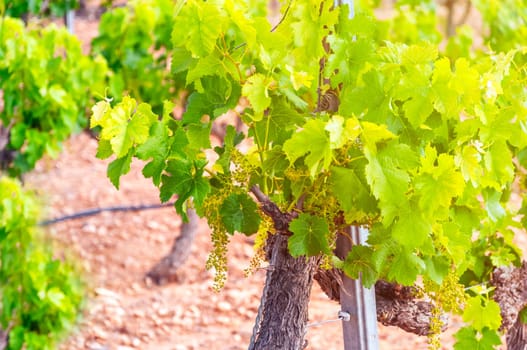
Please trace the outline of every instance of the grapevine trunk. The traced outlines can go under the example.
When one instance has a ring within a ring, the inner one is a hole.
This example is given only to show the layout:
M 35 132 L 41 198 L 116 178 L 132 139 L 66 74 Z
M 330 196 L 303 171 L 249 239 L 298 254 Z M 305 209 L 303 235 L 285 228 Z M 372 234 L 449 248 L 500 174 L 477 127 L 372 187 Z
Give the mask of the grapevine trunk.
M 260 309 L 257 317 L 249 350 L 276 350 L 281 349 L 296 350 L 305 348 L 304 338 L 308 316 L 308 305 L 313 279 L 317 266 L 317 259 L 304 257 L 294 258 L 288 253 L 287 244 L 287 236 L 276 234 L 272 249 L 269 269 L 267 273 L 265 285 L 262 295 Z

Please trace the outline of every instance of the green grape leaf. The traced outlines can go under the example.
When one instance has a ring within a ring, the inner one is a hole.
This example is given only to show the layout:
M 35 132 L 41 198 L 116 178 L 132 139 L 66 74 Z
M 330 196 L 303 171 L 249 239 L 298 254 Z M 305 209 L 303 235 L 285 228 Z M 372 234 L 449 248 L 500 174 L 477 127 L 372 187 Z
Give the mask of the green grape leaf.
M 26 139 L 26 132 L 28 128 L 28 126 L 22 123 L 16 123 L 12 128 L 10 132 L 9 142 L 10 146 L 14 149 L 19 149 L 23 146 Z
M 281 145 L 288 139 L 289 139 L 293 131 L 304 122 L 304 117 L 296 110 L 283 98 L 272 97 L 272 102 L 268 110 L 264 115 L 262 120 L 255 122 L 254 128 L 250 133 L 254 133 L 257 143 L 263 147 L 272 140 L 274 144 Z
M 364 113 L 364 120 L 368 121 L 385 122 L 385 119 L 389 112 L 389 97 L 384 90 L 385 78 L 382 73 L 374 70 L 371 70 L 362 75 L 363 84 L 356 86 L 353 84 L 345 85 L 342 92 L 341 104 L 338 111 L 343 115 L 350 115 L 354 114 L 358 116 Z
M 223 224 L 229 233 L 233 234 L 237 231 L 246 235 L 250 235 L 257 232 L 261 219 L 258 213 L 258 208 L 254 201 L 247 194 L 239 193 L 233 193 L 225 199 L 219 210 Z
M 126 96 L 122 102 L 108 112 L 104 114 L 102 119 L 96 121 L 94 125 L 99 125 L 102 127 L 101 138 L 110 141 L 114 153 L 120 158 L 127 154 L 131 147 L 135 145 L 144 143 L 147 139 L 149 135 L 149 131 L 151 124 L 157 120 L 157 116 L 151 111 L 151 107 L 148 104 L 142 103 L 137 106 L 134 100 Z M 98 113 L 105 106 L 103 105 L 97 109 Z
M 239 100 L 241 91 L 239 85 L 233 84 L 224 78 L 217 76 L 208 76 L 201 79 L 203 92 L 193 92 L 188 98 L 186 111 L 183 115 L 183 119 L 184 123 L 199 123 L 204 115 L 209 115 L 213 119 L 225 113 L 230 109 L 235 107 Z
M 210 190 L 210 186 L 208 180 L 202 176 L 207 161 L 196 161 L 192 162 L 187 160 L 178 159 L 168 161 L 166 169 L 167 174 L 162 175 L 160 191 L 160 198 L 162 202 L 166 202 L 175 194 L 179 195 L 176 204 L 176 209 L 178 213 L 186 218 L 185 212 L 183 205 L 188 198 L 193 197 L 195 206 L 199 210 L 205 198 Z
M 501 187 L 503 183 L 511 182 L 514 177 L 514 166 L 511 153 L 505 141 L 503 139 L 495 142 L 490 146 L 488 151 L 484 155 L 484 160 L 485 168 L 492 174 L 486 177 L 490 179 L 494 178 L 495 182 L 491 182 L 488 184 L 496 189 L 496 190 L 501 191 Z
M 327 236 L 329 232 L 329 226 L 326 220 L 323 218 L 311 215 L 306 213 L 303 213 L 290 222 L 289 229 L 293 234 L 288 240 L 288 245 L 290 253 L 293 257 L 306 256 L 314 256 L 323 253 L 329 254 L 331 251 L 328 241 Z
M 429 237 L 432 229 L 430 222 L 425 219 L 418 208 L 411 204 L 405 204 L 401 203 L 399 207 L 398 220 L 393 224 L 392 235 L 395 240 L 402 245 L 410 249 L 421 247 Z
M 130 166 L 132 158 L 132 153 L 134 152 L 129 152 L 126 156 L 116 159 L 109 164 L 107 170 L 107 175 L 110 180 L 115 187 L 119 190 L 120 180 L 120 176 L 127 174 L 130 170 Z
M 178 128 L 169 138 L 170 148 L 169 158 L 183 158 L 188 157 L 185 151 L 189 144 L 189 140 L 187 136 L 187 132 L 182 128 Z
M 50 302 L 52 304 L 56 307 L 61 310 L 64 310 L 66 306 L 65 304 L 67 301 L 65 300 L 66 298 L 65 294 L 59 289 L 56 287 L 51 287 L 46 293 L 46 297 Z
M 480 331 L 478 331 L 471 327 L 463 327 L 454 335 L 456 342 L 454 345 L 454 350 L 495 350 L 497 346 L 501 344 L 501 340 L 499 335 L 497 331 L 495 330 L 484 329 Z
M 437 238 L 445 242 L 444 244 L 449 255 L 452 259 L 454 264 L 458 265 L 459 264 L 467 259 L 466 252 L 470 250 L 472 243 L 470 234 L 465 234 L 461 231 L 459 226 L 455 222 L 459 220 L 456 214 L 453 215 L 454 222 L 449 222 L 443 223 L 442 227 L 442 233 L 444 236 L 444 240 L 441 235 Z M 472 233 L 472 230 L 468 231 Z
M 395 98 L 405 101 L 403 105 L 405 116 L 413 127 L 417 128 L 425 122 L 433 110 L 433 94 L 431 93 L 430 80 L 430 75 L 431 71 L 428 65 L 420 66 L 415 66 L 407 67 L 407 71 L 403 74 L 394 94 Z
M 189 69 L 193 62 L 194 63 L 196 59 L 194 59 L 189 51 L 182 47 L 176 47 L 172 50 L 171 61 L 171 72 L 174 74 L 182 72 Z
M 210 142 L 210 137 L 211 123 L 201 123 L 199 124 L 192 124 L 188 125 L 186 132 L 186 136 L 188 140 L 187 148 L 196 151 L 200 151 L 204 149 L 210 148 L 211 143 Z
M 361 132 L 359 123 L 356 118 L 352 118 L 346 119 L 338 115 L 333 115 L 326 125 L 325 130 L 329 133 L 330 141 L 330 145 L 332 149 L 336 149 L 341 147 L 345 145 L 346 143 L 357 139 Z
M 207 56 L 214 50 L 216 43 L 223 29 L 224 15 L 220 12 L 219 7 L 212 3 L 194 0 L 192 1 L 187 1 L 177 18 L 177 25 L 175 25 L 172 34 L 172 40 L 174 47 L 179 47 L 184 46 L 194 57 L 198 58 Z
M 314 178 L 319 168 L 320 163 L 322 162 L 322 168 L 327 170 L 332 160 L 332 152 L 329 138 L 325 130 L 325 123 L 319 119 L 312 119 L 305 123 L 303 129 L 297 132 L 288 140 L 284 144 L 283 149 L 291 163 L 293 163 L 299 158 L 307 154 L 304 162 L 308 166 L 311 176 Z
M 398 160 L 398 156 L 390 150 L 393 144 L 391 144 L 380 150 L 377 155 L 373 154 L 369 149 L 365 149 L 365 155 L 368 160 L 365 170 L 366 179 L 372 190 L 373 195 L 379 200 L 379 204 L 383 217 L 383 223 L 388 226 L 398 213 L 401 206 L 404 206 L 407 201 L 406 193 L 408 189 L 410 178 L 405 168 L 409 165 L 405 160 L 406 154 L 402 153 L 403 158 Z
M 375 153 L 377 152 L 377 145 L 382 142 L 390 140 L 396 137 L 394 134 L 388 130 L 386 126 L 368 122 L 362 122 L 362 129 L 361 139 L 365 146 L 370 152 Z
M 261 115 L 265 109 L 269 107 L 271 103 L 271 99 L 269 95 L 268 88 L 272 81 L 271 81 L 262 74 L 258 73 L 248 78 L 246 82 L 242 88 L 242 92 L 243 96 L 247 97 L 256 115 Z
M 110 143 L 109 140 L 105 140 L 101 139 L 99 141 L 96 156 L 99 159 L 104 159 L 109 158 L 112 154 L 113 156 L 113 151 Z
M 265 153 L 265 159 L 262 165 L 262 171 L 270 177 L 278 176 L 286 170 L 289 165 L 285 155 L 282 150 L 280 146 L 276 146 L 271 150 L 270 150 Z
M 254 49 L 254 46 L 258 45 L 257 37 L 257 31 L 253 23 L 252 18 L 248 18 L 247 14 L 250 10 L 245 6 L 245 3 L 239 3 L 231 2 L 225 2 L 225 9 L 230 19 L 239 31 L 246 44 L 252 49 Z M 246 3 L 249 6 L 254 6 L 254 4 Z
M 500 247 L 490 252 L 490 259 L 492 263 L 493 266 L 498 267 L 503 267 L 513 265 L 517 258 L 516 254 L 515 256 L 508 247 Z
M 317 61 L 324 53 L 324 48 L 322 44 L 323 38 L 327 36 L 334 26 L 338 21 L 339 7 L 334 8 L 327 3 L 318 1 L 315 3 L 299 3 L 292 8 L 293 16 L 300 20 L 292 22 L 291 27 L 292 31 L 288 34 L 293 35 L 295 44 L 299 51 L 298 55 L 306 60 L 314 57 Z M 283 30 L 279 26 L 277 30 Z
M 476 103 L 480 98 L 481 92 L 479 80 L 479 74 L 477 70 L 469 65 L 470 64 L 466 58 L 458 58 L 455 63 L 455 71 L 454 76 L 450 82 L 449 87 L 458 94 L 458 100 L 460 95 L 462 96 L 462 101 L 466 104 Z
M 432 257 L 426 257 L 424 260 L 426 267 L 426 275 L 434 282 L 440 286 L 444 278 L 448 274 L 450 267 L 450 260 L 444 257 L 440 256 L 436 256 Z
M 160 188 L 160 198 L 162 202 L 167 202 L 175 194 L 187 194 L 191 192 L 193 185 L 192 163 L 190 161 L 178 159 L 168 161 L 166 170 L 169 175 L 165 174 L 162 177 L 162 184 Z
M 432 77 L 432 88 L 434 107 L 438 112 L 443 114 L 448 118 L 457 118 L 458 104 L 458 93 L 452 89 L 449 86 L 453 76 L 450 65 L 450 60 L 445 57 L 438 59 L 435 63 L 435 68 Z
M 438 54 L 438 50 L 436 45 L 430 44 L 423 44 L 419 45 L 413 45 L 409 46 L 402 52 L 401 57 L 401 64 L 408 66 L 413 67 L 421 64 L 426 65 L 433 61 L 437 58 Z
M 456 158 L 456 163 L 460 163 L 460 169 L 465 181 L 470 181 L 475 188 L 480 182 L 480 180 L 484 173 L 480 163 L 482 157 L 476 148 L 472 145 L 468 145 L 463 148 L 461 153 Z
M 28 332 L 27 331 L 22 325 L 20 325 L 13 327 L 13 328 L 9 333 L 9 347 L 15 349 L 22 349 L 24 345 L 25 341 L 24 340 L 24 334 Z
M 194 92 L 190 94 L 187 100 L 187 106 L 185 111 L 183 115 L 183 121 L 186 123 L 197 123 L 201 121 L 202 117 L 210 112 L 211 105 L 206 95 L 198 92 Z
M 189 86 L 193 83 L 205 76 L 211 76 L 216 75 L 222 72 L 223 64 L 218 54 L 214 53 L 210 55 L 197 61 L 188 71 L 186 78 L 186 85 Z M 198 83 L 196 86 L 197 90 L 201 93 L 205 93 L 206 89 Z
M 518 318 L 524 325 L 527 324 L 527 308 L 524 307 L 519 313 L 518 316 Z
M 374 54 L 376 46 L 371 37 L 364 38 L 362 37 L 355 37 L 353 41 L 347 40 L 341 36 L 345 33 L 341 31 L 338 35 L 332 34 L 328 35 L 326 39 L 332 50 L 332 54 L 328 59 L 325 69 L 327 76 L 331 76 L 333 72 L 338 71 L 338 74 L 332 77 L 332 85 L 334 86 L 338 84 L 345 83 L 349 84 L 365 63 L 374 59 Z M 354 62 L 354 66 L 349 64 L 350 61 Z
M 111 109 L 110 105 L 107 101 L 103 100 L 96 103 L 92 108 L 92 115 L 90 119 L 90 128 L 93 128 L 97 126 L 103 126 L 104 121 L 107 117 L 108 119 L 107 113 L 109 113 Z
M 491 330 L 498 330 L 501 325 L 502 318 L 501 317 L 499 305 L 493 300 L 487 300 L 479 296 L 468 298 L 463 314 L 463 321 L 471 323 L 473 328 L 478 331 L 482 331 L 485 327 Z
M 152 125 L 149 138 L 141 145 L 136 150 L 136 155 L 139 159 L 146 160 L 151 159 L 153 160 L 144 166 L 143 171 L 143 175 L 147 178 L 151 177 L 155 185 L 159 186 L 161 179 L 161 175 L 164 170 L 169 149 L 169 140 L 168 131 L 164 123 L 160 122 L 157 122 Z
M 422 160 L 421 174 L 415 180 L 415 185 L 416 193 L 419 197 L 419 208 L 429 217 L 438 216 L 437 211 L 441 208 L 445 209 L 450 207 L 453 198 L 460 196 L 463 192 L 464 188 L 464 181 L 461 173 L 457 171 L 453 157 L 446 154 L 441 154 L 437 158 L 437 153 L 435 149 L 428 147 L 425 150 L 425 155 Z
M 388 278 L 399 283 L 407 286 L 411 286 L 415 281 L 417 277 L 421 272 L 425 270 L 425 265 L 422 259 L 413 253 L 404 250 L 397 254 L 394 258 L 389 268 L 388 274 Z
M 367 288 L 371 288 L 375 283 L 378 277 L 378 275 L 372 263 L 372 257 L 373 251 L 370 247 L 359 245 L 354 245 L 344 261 L 343 269 L 344 273 L 349 277 L 353 279 L 357 279 L 361 277 L 363 285 Z
M 331 167 L 330 186 L 333 194 L 337 199 L 341 207 L 345 214 L 358 210 L 362 210 L 365 212 L 374 212 L 376 208 L 376 200 L 370 193 L 367 187 L 356 174 L 354 170 L 340 167 Z
M 48 93 L 52 100 L 57 104 L 62 107 L 65 107 L 66 104 L 65 101 L 67 95 L 66 91 L 56 84 L 54 84 L 49 88 Z
M 502 205 L 500 201 L 501 201 L 501 193 L 493 189 L 485 189 L 483 192 L 485 203 L 485 208 L 487 212 L 489 217 L 492 221 L 497 222 L 504 218 L 507 214 L 505 209 Z
M 414 128 L 421 126 L 427 119 L 433 111 L 432 99 L 428 94 L 426 96 L 420 96 L 412 98 L 404 103 L 403 108 L 406 117 Z
M 368 238 L 368 244 L 370 241 L 375 242 L 375 236 L 380 234 L 380 237 L 382 237 L 382 241 L 375 244 L 375 250 L 372 256 L 372 262 L 375 270 L 380 272 L 384 270 L 391 265 L 391 257 L 396 255 L 400 253 L 402 247 L 396 243 L 393 239 L 389 239 L 389 235 L 387 234 L 385 229 L 382 225 L 378 224 L 379 225 L 374 225 L 370 231 L 370 234 Z

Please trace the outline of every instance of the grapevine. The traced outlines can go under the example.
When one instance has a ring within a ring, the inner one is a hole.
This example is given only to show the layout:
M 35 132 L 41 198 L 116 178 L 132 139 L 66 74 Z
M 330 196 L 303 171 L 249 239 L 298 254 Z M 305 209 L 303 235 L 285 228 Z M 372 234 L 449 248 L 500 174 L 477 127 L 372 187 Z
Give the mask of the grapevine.
M 0 111 L 0 129 L 6 132 L 7 142 L 0 144 L 0 167 L 12 176 L 18 176 L 33 169 L 36 163 L 44 154 L 57 155 L 62 142 L 71 134 L 81 130 L 87 125 L 86 110 L 87 106 L 92 103 L 92 93 L 102 91 L 107 70 L 106 62 L 99 55 L 93 59 L 83 54 L 78 40 L 64 29 L 51 25 L 45 28 L 25 28 L 22 21 L 10 17 L 0 18 L 0 88 L 3 92 L 2 99 L 3 107 Z
M 49 1 L 37 0 L 33 1 L 17 0 L 0 0 L 0 15 L 6 14 L 11 17 L 19 17 L 31 15 L 47 15 L 60 16 L 64 15 L 66 11 L 78 8 L 79 4 L 78 0 L 55 0 Z
M 181 83 L 179 79 L 174 79 L 167 69 L 169 64 L 167 52 L 171 50 L 170 30 L 173 25 L 172 18 L 174 7 L 171 1 L 163 0 L 140 1 L 130 2 L 125 7 L 111 9 L 103 14 L 100 21 L 98 34 L 91 42 L 91 56 L 103 56 L 106 60 L 111 73 L 107 76 L 108 92 L 109 96 L 119 101 L 122 99 L 124 91 L 127 91 L 139 101 L 148 101 L 154 111 L 161 112 L 163 105 L 163 101 L 170 99 L 170 96 L 177 94 Z
M 362 3 L 356 6 L 354 19 L 349 19 L 347 6 L 334 8 L 326 1 L 305 0 L 289 4 L 277 26 L 271 27 L 260 7 L 228 0 L 217 3 L 189 0 L 175 12 L 171 49 L 174 75 L 184 79 L 189 94 L 182 118 L 173 117 L 170 110 L 160 112 L 127 96 L 113 104 L 100 100 L 93 109 L 92 126 L 102 127 L 99 156 L 116 155 L 108 174 L 116 186 L 134 157 L 149 161 L 143 172 L 159 187 L 162 201 L 177 195 L 176 210 L 182 215 L 190 200 L 198 213 L 209 220 L 214 248 L 207 265 L 216 269 L 216 288 L 222 287 L 226 277 L 226 247 L 230 233 L 257 234 L 257 260 L 266 232 L 265 216 L 247 192 L 256 187 L 273 203 L 283 217 L 289 215 L 288 227 L 282 230 L 291 256 L 323 257 L 323 266 L 341 268 L 349 277 L 361 276 L 368 287 L 380 278 L 410 286 L 423 279 L 425 293 L 435 302 L 431 346 L 438 346 L 436 335 L 441 328 L 438 315 L 443 311 L 461 314 L 468 327 L 459 333 L 458 344 L 480 341 L 466 336 L 481 333 L 493 340 L 499 332 L 499 310 L 488 295 L 471 295 L 471 286 L 488 283 L 494 268 L 520 263 L 522 257 L 514 243 L 512 227 L 521 227 L 509 196 L 525 162 L 527 109 L 525 88 L 527 53 L 525 46 L 499 46 L 496 38 L 513 33 L 494 29 L 484 39 L 495 51 L 472 50 L 467 30 L 451 36 L 445 50 L 440 49 L 435 2 L 401 2 L 396 5 L 394 18 L 376 20 L 370 7 Z M 235 106 L 241 98 L 250 104 L 239 116 L 247 126 L 247 134 L 238 134 L 228 127 L 223 144 L 212 149 L 210 135 L 214 119 Z M 334 255 L 336 237 L 349 225 L 363 225 L 370 229 L 368 245 L 355 244 L 343 261 Z M 339 103 L 322 112 L 323 91 L 329 91 Z M 213 164 L 207 164 L 205 150 L 212 150 L 219 156 Z M 253 146 L 243 151 L 238 146 L 242 138 Z M 482 308 L 486 313 L 482 320 L 476 316 Z
M 70 261 L 60 261 L 55 258 L 48 242 L 39 230 L 35 227 L 40 207 L 34 193 L 23 189 L 17 180 L 2 176 L 0 180 L 0 248 L 2 254 L 2 264 L 0 264 L 0 287 L 3 297 L 2 307 L 0 309 L 0 329 L 9 329 L 9 349 L 54 349 L 76 320 L 81 309 L 85 295 L 83 291 L 84 285 L 78 276 L 79 272 Z

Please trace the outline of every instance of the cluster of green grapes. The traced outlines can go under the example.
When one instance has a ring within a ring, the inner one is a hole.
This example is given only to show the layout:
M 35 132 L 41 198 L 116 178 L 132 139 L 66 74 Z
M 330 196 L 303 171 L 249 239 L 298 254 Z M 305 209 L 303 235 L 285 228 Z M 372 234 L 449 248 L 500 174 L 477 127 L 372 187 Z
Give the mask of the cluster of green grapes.
M 221 208 L 226 198 L 230 195 L 242 191 L 247 193 L 247 189 L 243 189 L 239 186 L 248 186 L 248 180 L 254 171 L 254 167 L 250 163 L 245 155 L 235 148 L 231 150 L 230 158 L 233 169 L 226 178 L 222 179 L 220 188 L 214 193 L 207 197 L 203 205 L 203 211 L 211 231 L 211 239 L 213 246 L 206 263 L 206 269 L 214 269 L 215 273 L 213 284 L 213 290 L 220 291 L 224 286 L 227 279 L 228 270 L 227 261 L 228 244 L 230 240 L 230 236 L 225 226 L 218 208 Z M 264 248 L 268 231 L 272 228 L 272 223 L 269 218 L 268 220 L 263 220 L 255 240 L 255 254 L 250 266 L 246 272 L 253 271 L 260 266 L 265 257 Z M 263 214 L 262 218 L 267 218 Z
M 444 278 L 441 285 L 427 279 L 424 282 L 424 288 L 428 296 L 433 300 L 434 306 L 432 310 L 432 316 L 430 322 L 430 331 L 428 335 L 429 349 L 433 350 L 442 348 L 441 347 L 440 335 L 442 331 L 443 322 L 441 319 L 441 315 L 445 312 L 451 312 L 457 314 L 461 313 L 461 307 L 465 302 L 466 298 L 465 289 L 459 282 L 459 277 L 455 270 L 452 268 Z
M 290 167 L 285 171 L 285 175 L 292 183 L 296 182 L 301 181 L 309 177 L 309 172 L 305 169 L 300 169 L 292 167 Z
M 254 173 L 255 169 L 254 165 L 250 163 L 246 155 L 242 154 L 237 148 L 233 148 L 231 152 L 231 161 L 234 166 L 234 168 L 231 174 L 231 182 L 239 186 L 248 186 L 248 181 Z
M 274 227 L 272 220 L 269 216 L 265 215 L 261 215 L 262 219 L 258 230 L 254 237 L 254 245 L 253 243 L 254 254 L 250 261 L 249 266 L 244 270 L 246 277 L 251 275 L 262 265 L 266 258 L 265 247 L 269 233 L 273 233 Z
M 211 231 L 211 240 L 213 247 L 206 262 L 206 270 L 214 270 L 213 290 L 219 292 L 224 286 L 227 279 L 228 262 L 227 260 L 228 244 L 230 240 L 229 235 L 222 220 L 221 216 L 218 210 L 221 206 L 229 194 L 229 191 L 220 191 L 212 195 L 209 195 L 204 202 L 203 207 L 203 211 Z
M 348 226 L 342 219 L 342 212 L 338 202 L 334 196 L 330 194 L 326 183 L 325 186 L 320 192 L 321 196 L 317 199 L 316 206 L 320 208 L 315 209 L 323 213 L 326 218 L 329 225 L 329 229 L 327 239 L 332 252 L 336 247 L 336 243 L 338 234 L 343 234 L 343 229 Z M 319 266 L 323 269 L 329 270 L 334 267 L 333 262 L 332 254 L 324 254 L 320 260 Z

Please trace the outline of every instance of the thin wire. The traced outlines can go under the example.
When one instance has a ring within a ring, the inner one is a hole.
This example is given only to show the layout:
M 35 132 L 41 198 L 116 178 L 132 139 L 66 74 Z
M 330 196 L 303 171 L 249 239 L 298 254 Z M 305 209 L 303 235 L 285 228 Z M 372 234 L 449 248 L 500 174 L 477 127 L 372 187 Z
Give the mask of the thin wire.
M 342 310 L 338 312 L 338 317 L 337 319 L 333 319 L 325 320 L 308 324 L 306 327 L 307 328 L 318 326 L 329 323 L 337 322 L 342 321 L 346 322 L 350 321 L 351 316 L 349 312 L 343 311 Z
M 337 322 L 341 321 L 343 321 L 339 318 L 335 319 L 331 319 L 317 322 L 311 323 L 307 325 L 306 324 L 306 328 L 309 328 L 318 326 L 323 325 L 329 323 Z

